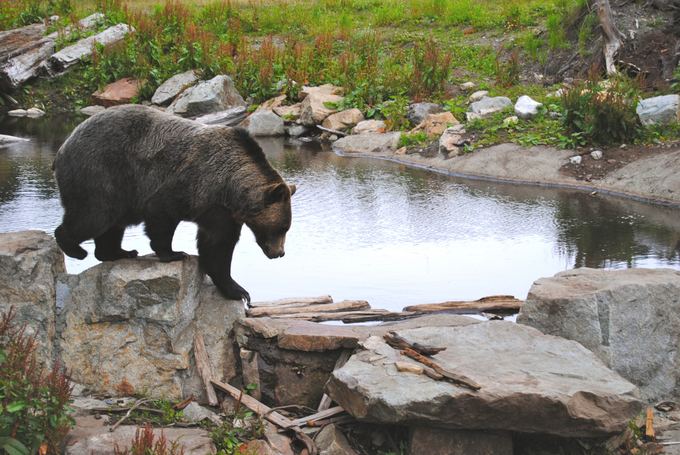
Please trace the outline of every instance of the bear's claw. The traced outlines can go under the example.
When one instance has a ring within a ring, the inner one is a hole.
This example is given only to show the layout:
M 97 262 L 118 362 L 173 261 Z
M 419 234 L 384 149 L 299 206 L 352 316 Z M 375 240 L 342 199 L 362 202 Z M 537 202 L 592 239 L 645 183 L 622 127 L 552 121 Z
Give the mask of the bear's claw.
M 249 294 L 246 290 L 233 280 L 229 284 L 218 286 L 218 288 L 226 299 L 245 301 L 247 303 L 251 303 L 251 298 Z

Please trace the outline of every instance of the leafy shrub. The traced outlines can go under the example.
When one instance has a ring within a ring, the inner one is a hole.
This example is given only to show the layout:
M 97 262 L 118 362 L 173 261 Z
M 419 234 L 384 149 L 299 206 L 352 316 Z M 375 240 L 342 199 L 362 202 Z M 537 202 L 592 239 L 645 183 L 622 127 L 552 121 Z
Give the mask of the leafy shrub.
M 426 132 L 420 131 L 413 133 L 405 133 L 400 135 L 398 147 L 410 147 L 424 144 L 431 141 Z
M 635 108 L 640 93 L 631 81 L 621 78 L 617 78 L 604 83 L 593 80 L 578 83 L 570 89 L 565 91 L 562 97 L 562 103 L 564 126 L 571 133 L 581 133 L 586 139 L 603 145 L 613 143 L 620 143 L 632 141 L 640 135 L 641 127 Z
M 407 113 L 409 101 L 406 97 L 398 96 L 400 97 L 394 97 L 390 100 L 383 103 L 377 109 L 384 119 L 387 129 L 396 131 L 406 129 L 410 124 L 410 123 L 407 117 Z
M 143 427 L 136 430 L 135 435 L 130 448 L 126 450 L 121 450 L 117 444 L 113 447 L 115 455 L 184 455 L 184 450 L 176 440 L 169 444 L 163 433 L 156 439 L 151 425 L 148 424 Z
M 0 447 L 10 455 L 27 455 L 41 450 L 53 454 L 60 453 L 61 443 L 73 424 L 73 420 L 70 415 L 69 403 L 72 389 L 65 371 L 58 363 L 46 371 L 38 362 L 36 356 L 37 343 L 35 337 L 26 335 L 24 326 L 18 326 L 14 323 L 15 311 L 11 309 L 0 317 Z

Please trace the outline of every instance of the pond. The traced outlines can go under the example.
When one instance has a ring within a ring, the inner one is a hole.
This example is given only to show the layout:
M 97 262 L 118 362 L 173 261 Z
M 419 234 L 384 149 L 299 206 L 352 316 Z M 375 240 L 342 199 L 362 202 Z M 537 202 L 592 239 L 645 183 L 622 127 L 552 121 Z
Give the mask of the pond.
M 299 189 L 293 198 L 293 224 L 287 238 L 286 257 L 269 261 L 256 244 L 250 231 L 245 227 L 234 257 L 233 277 L 249 291 L 254 301 L 290 297 L 330 294 L 336 299 L 367 299 L 374 308 L 398 310 L 410 304 L 477 298 L 494 294 L 511 294 L 523 299 L 535 279 L 576 267 L 668 267 L 680 269 L 680 210 L 576 192 L 457 179 L 378 160 L 339 157 L 318 145 L 271 140 L 260 141 L 270 160 L 289 183 L 295 183 Z M 52 159 L 62 141 L 81 119 L 59 118 L 35 119 L 0 118 L 0 133 L 31 138 L 31 142 L 0 149 L 0 232 L 39 228 L 51 234 L 61 221 L 62 212 L 51 170 Z M 195 254 L 195 225 L 182 222 L 175 235 L 173 248 Z M 128 228 L 122 247 L 150 255 L 151 249 L 140 225 Z M 92 241 L 83 245 L 91 254 L 83 261 L 66 258 L 67 270 L 73 274 L 97 264 Z

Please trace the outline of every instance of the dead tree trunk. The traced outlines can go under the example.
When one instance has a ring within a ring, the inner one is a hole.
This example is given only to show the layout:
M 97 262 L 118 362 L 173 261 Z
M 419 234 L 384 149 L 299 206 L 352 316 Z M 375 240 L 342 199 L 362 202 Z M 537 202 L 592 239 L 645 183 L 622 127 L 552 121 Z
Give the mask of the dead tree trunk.
M 614 23 L 613 16 L 609 0 L 589 0 L 589 5 L 590 9 L 596 11 L 603 34 L 604 42 L 604 55 L 607 74 L 612 75 L 618 73 L 615 64 L 615 56 L 623 44 L 624 35 L 619 30 Z

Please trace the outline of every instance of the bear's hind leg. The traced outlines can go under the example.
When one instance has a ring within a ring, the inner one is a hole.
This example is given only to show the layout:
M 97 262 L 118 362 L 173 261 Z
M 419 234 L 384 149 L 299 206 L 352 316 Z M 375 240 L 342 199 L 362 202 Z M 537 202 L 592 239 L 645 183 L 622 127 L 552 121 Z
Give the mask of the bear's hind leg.
M 75 239 L 70 231 L 66 228 L 64 222 L 61 225 L 57 227 L 54 234 L 58 245 L 65 254 L 70 257 L 81 260 L 87 256 L 88 252 L 79 245 L 85 239 L 81 240 Z
M 126 251 L 121 248 L 121 244 L 125 229 L 123 226 L 114 226 L 103 234 L 94 239 L 96 247 L 95 250 L 95 257 L 101 261 L 114 261 L 119 259 L 132 258 L 137 257 L 138 253 L 136 250 Z
M 170 262 L 184 259 L 187 256 L 185 252 L 172 251 L 172 241 L 175 230 L 179 222 L 171 220 L 165 217 L 155 216 L 151 217 L 147 216 L 145 219 L 145 231 L 150 240 L 150 246 L 161 262 Z

